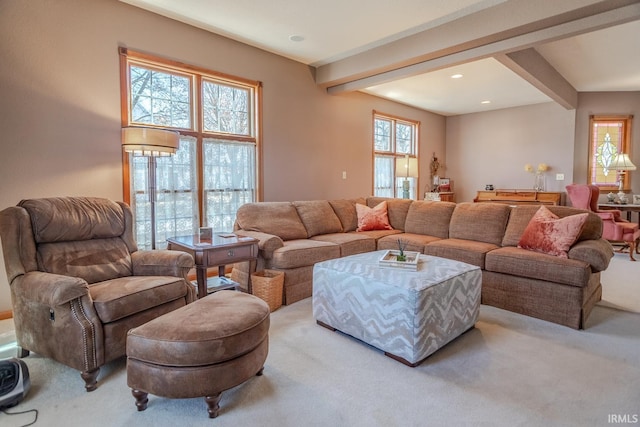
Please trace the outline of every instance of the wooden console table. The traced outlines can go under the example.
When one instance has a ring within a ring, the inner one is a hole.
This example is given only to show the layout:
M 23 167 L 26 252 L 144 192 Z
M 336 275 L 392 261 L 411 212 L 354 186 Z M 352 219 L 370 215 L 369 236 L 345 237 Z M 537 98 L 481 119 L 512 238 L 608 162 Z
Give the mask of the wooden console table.
M 191 254 L 195 260 L 198 292 L 198 298 L 202 298 L 208 295 L 207 284 L 207 269 L 210 267 L 218 266 L 218 276 L 222 278 L 225 274 L 225 265 L 245 261 L 253 261 L 257 260 L 258 252 L 258 240 L 254 238 L 241 236 L 223 237 L 214 232 L 211 239 L 201 240 L 199 235 L 173 237 L 167 239 L 168 245 L 168 249 L 184 251 Z M 251 293 L 251 283 L 249 275 L 248 292 Z
M 478 191 L 474 202 L 483 202 L 500 203 L 512 205 L 522 205 L 526 204 L 541 205 L 564 205 L 564 193 L 560 192 L 543 192 L 531 190 L 497 190 L 493 191 Z

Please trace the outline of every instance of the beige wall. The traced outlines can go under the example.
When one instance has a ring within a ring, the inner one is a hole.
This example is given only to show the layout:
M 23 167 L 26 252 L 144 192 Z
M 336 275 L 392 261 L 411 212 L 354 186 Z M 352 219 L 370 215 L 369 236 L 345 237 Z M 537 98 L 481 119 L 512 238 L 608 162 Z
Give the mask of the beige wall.
M 551 168 L 546 174 L 546 191 L 564 191 L 565 186 L 573 181 L 575 110 L 567 110 L 554 103 L 543 103 L 534 105 L 452 117 L 447 118 L 447 141 L 446 156 L 448 164 L 446 174 L 455 181 L 455 190 L 458 202 L 472 201 L 478 190 L 484 190 L 486 184 L 492 184 L 497 189 L 529 189 L 533 187 L 534 176 L 523 169 L 527 163 L 535 167 L 540 163 L 545 163 Z M 564 174 L 564 181 L 556 181 L 556 173 Z
M 422 130 L 419 149 L 423 156 L 420 168 L 423 177 L 428 177 L 429 155 L 434 151 L 444 160 L 445 118 L 441 116 L 363 94 L 329 96 L 315 85 L 311 71 L 307 66 L 153 14 L 114 0 L 1 0 L 0 5 L 0 130 L 2 134 L 2 154 L 0 158 L 0 210 L 25 198 L 71 195 L 89 195 L 122 200 L 122 163 L 120 143 L 119 45 L 210 69 L 263 82 L 264 200 L 295 200 L 362 196 L 372 193 L 372 109 L 420 121 Z M 10 309 L 10 295 L 3 263 L 0 267 L 0 312 Z M 347 171 L 347 180 L 342 180 L 342 171 Z M 427 185 L 424 178 L 419 186 Z

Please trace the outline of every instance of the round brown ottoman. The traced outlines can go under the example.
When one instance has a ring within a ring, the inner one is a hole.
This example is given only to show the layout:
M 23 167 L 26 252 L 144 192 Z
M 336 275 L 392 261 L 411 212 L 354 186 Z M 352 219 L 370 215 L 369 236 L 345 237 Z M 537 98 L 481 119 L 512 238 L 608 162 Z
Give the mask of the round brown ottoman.
M 218 415 L 221 393 L 244 382 L 255 375 L 261 375 L 268 352 L 268 333 L 270 322 L 270 310 L 267 304 L 258 297 L 235 291 L 219 291 L 128 331 L 126 346 L 127 360 L 127 384 L 131 389 L 139 411 L 146 410 L 149 393 L 168 398 L 182 398 L 205 397 L 210 419 Z

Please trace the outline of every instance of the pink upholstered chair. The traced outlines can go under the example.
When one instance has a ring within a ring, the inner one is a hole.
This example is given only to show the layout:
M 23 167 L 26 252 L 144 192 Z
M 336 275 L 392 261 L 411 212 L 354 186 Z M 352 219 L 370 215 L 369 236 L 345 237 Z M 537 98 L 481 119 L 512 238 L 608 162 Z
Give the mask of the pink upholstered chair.
M 567 193 L 572 203 L 573 207 L 592 211 L 602 218 L 603 222 L 603 230 L 602 237 L 607 240 L 614 242 L 623 242 L 630 247 L 630 259 L 635 262 L 634 251 L 640 255 L 638 241 L 640 238 L 640 230 L 637 224 L 622 219 L 620 210 L 599 210 L 598 205 L 599 189 L 596 185 L 576 184 L 571 184 L 566 187 Z

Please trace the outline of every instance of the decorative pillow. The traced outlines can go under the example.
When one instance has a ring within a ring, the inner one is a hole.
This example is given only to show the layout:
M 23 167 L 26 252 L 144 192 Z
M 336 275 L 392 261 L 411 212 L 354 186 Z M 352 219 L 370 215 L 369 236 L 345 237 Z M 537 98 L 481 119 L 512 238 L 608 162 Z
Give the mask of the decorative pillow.
M 544 206 L 541 206 L 531 219 L 524 231 L 518 243 L 518 247 L 564 258 L 568 257 L 567 252 L 580 235 L 588 217 L 588 213 L 583 213 L 560 218 Z
M 358 227 L 356 231 L 360 231 L 393 229 L 389 223 L 387 208 L 387 202 L 384 201 L 372 208 L 358 203 L 356 205 L 356 209 L 358 221 Z

